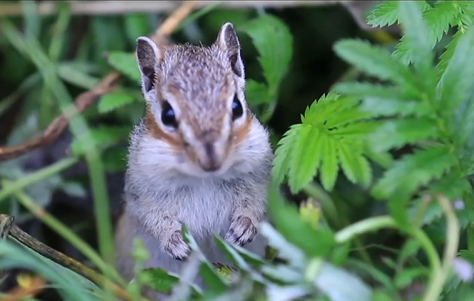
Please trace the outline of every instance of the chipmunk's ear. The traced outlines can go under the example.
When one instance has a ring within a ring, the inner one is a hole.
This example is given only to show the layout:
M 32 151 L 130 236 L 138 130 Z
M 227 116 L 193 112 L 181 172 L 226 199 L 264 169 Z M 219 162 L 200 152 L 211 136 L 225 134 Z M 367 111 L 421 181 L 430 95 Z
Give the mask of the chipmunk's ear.
M 232 23 L 228 22 L 223 24 L 218 34 L 217 39 L 215 43 L 221 51 L 227 54 L 227 56 L 230 61 L 231 66 L 233 70 L 236 75 L 242 78 L 244 77 L 244 66 L 241 58 L 240 49 L 240 43 L 236 32 L 234 28 Z
M 154 87 L 155 83 L 155 79 L 157 68 L 159 62 L 162 58 L 162 54 L 155 43 L 147 37 L 139 37 L 136 42 L 136 52 L 139 70 L 140 70 L 142 83 L 142 89 L 144 93 L 151 91 Z

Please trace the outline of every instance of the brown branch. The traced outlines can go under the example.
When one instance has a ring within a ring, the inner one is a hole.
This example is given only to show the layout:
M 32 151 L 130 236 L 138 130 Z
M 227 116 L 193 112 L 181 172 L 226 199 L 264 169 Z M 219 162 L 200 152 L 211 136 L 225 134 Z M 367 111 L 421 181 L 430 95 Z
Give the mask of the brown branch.
M 83 276 L 99 286 L 109 285 L 116 296 L 118 296 L 121 300 L 132 301 L 133 299 L 123 288 L 112 282 L 98 272 L 84 265 L 60 252 L 53 249 L 37 240 L 21 230 L 18 226 L 14 224 L 14 217 L 0 213 L 0 239 L 5 239 L 8 235 L 15 239 L 23 245 L 58 264 L 75 272 Z
M 53 142 L 65 131 L 69 124 L 69 119 L 75 114 L 79 114 L 83 112 L 89 107 L 94 104 L 96 100 L 107 93 L 112 92 L 118 85 L 118 81 L 121 75 L 117 71 L 113 71 L 105 76 L 92 90 L 84 92 L 77 97 L 74 102 L 75 110 L 73 110 L 74 113 L 68 115 L 62 114 L 52 121 L 45 131 L 18 145 L 14 146 L 8 146 L 0 147 L 0 162 L 11 160 L 39 148 L 41 148 L 49 145 Z M 164 41 L 190 12 L 197 7 L 199 1 L 186 1 L 175 10 L 161 25 L 158 29 L 151 37 L 154 41 Z M 0 11 L 4 13 L 4 5 L 0 5 Z M 108 2 L 110 6 L 115 2 Z
M 128 2 L 124 1 L 71 1 L 71 13 L 77 15 L 115 15 L 127 13 L 147 13 L 168 12 L 173 11 L 176 7 L 175 1 L 132 1 Z M 237 9 L 244 9 L 260 7 L 265 8 L 282 8 L 302 6 L 327 6 L 349 1 L 330 0 L 320 1 L 277 1 L 204 1 L 197 6 L 202 7 L 210 4 L 221 3 L 221 7 Z M 0 16 L 18 16 L 24 14 L 21 5 L 17 4 L 0 4 Z M 50 15 L 56 13 L 56 1 L 45 1 L 38 4 L 38 13 L 41 15 Z

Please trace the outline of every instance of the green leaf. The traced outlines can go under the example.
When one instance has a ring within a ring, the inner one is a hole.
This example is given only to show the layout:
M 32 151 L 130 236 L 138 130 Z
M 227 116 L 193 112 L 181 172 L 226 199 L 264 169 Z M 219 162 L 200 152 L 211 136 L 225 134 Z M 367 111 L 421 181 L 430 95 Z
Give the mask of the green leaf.
M 106 94 L 102 96 L 98 104 L 98 111 L 103 114 L 108 113 L 122 107 L 135 101 L 134 95 L 122 90 L 118 90 L 113 92 Z
M 299 131 L 301 124 L 297 124 L 291 126 L 289 130 L 285 132 L 282 138 L 278 143 L 277 147 L 275 151 L 275 156 L 273 161 L 272 172 L 272 177 L 276 182 L 281 183 L 284 178 L 286 173 L 290 167 L 290 156 L 289 156 L 292 147 L 298 137 Z
M 455 49 L 458 42 L 462 37 L 463 36 L 463 32 L 461 31 L 457 31 L 453 36 L 451 40 L 447 45 L 445 50 L 440 56 L 440 58 L 436 68 L 439 78 L 441 78 L 441 77 L 445 71 L 451 59 L 454 54 Z
M 319 273 L 314 282 L 317 288 L 321 291 L 333 301 L 345 301 L 349 300 L 354 301 L 363 301 L 372 300 L 372 289 L 357 276 L 345 270 L 330 263 L 324 262 L 321 265 Z
M 106 127 L 99 127 L 91 130 L 90 133 L 93 141 L 103 150 L 121 141 L 126 141 L 130 133 L 131 128 L 127 126 L 119 127 L 108 126 Z M 71 149 L 75 155 L 81 155 L 82 149 L 80 142 L 76 137 L 71 144 Z
M 371 169 L 369 163 L 366 158 L 362 156 L 360 152 L 354 151 L 348 143 L 340 143 L 338 147 L 338 154 L 341 164 L 343 172 L 352 183 L 360 183 L 367 188 L 370 184 L 372 177 Z
M 175 285 L 179 282 L 179 278 L 175 276 L 171 275 L 165 270 L 161 268 L 148 268 L 150 269 L 145 269 L 141 272 L 141 276 L 145 277 L 147 285 L 148 285 L 154 290 L 165 293 L 169 293 L 173 287 Z
M 186 226 L 183 224 L 182 232 L 190 248 L 199 255 L 200 262 L 199 274 L 202 278 L 207 287 L 212 291 L 219 293 L 228 290 L 228 286 L 224 279 L 215 271 L 213 265 L 204 255 L 200 249 L 199 245 L 194 237 L 186 230 Z
M 435 122 L 428 118 L 405 118 L 385 122 L 375 131 L 370 135 L 369 142 L 373 147 L 373 150 L 377 152 L 384 152 L 394 148 L 399 148 L 407 144 L 415 143 L 421 140 L 425 140 L 431 138 L 436 137 L 438 133 L 438 129 Z
M 427 103 L 414 100 L 416 96 L 398 87 L 377 84 L 356 82 L 348 82 L 346 83 L 339 83 L 334 86 L 333 90 L 343 94 L 351 96 L 363 100 L 359 111 L 366 112 L 370 112 L 373 117 L 398 115 L 403 116 L 413 115 L 418 116 L 431 115 L 431 109 Z
M 289 242 L 299 248 L 309 257 L 313 257 L 326 256 L 330 251 L 336 242 L 333 233 L 329 230 L 322 227 L 315 229 L 312 225 L 301 218 L 297 209 L 293 206 L 289 205 L 287 201 L 279 194 L 275 184 L 271 183 L 269 190 L 269 213 L 275 227 L 285 238 Z M 298 232 L 298 236 L 294 234 Z
M 428 39 L 432 45 L 432 47 L 447 33 L 450 27 L 454 25 L 460 12 L 456 4 L 451 1 L 436 1 L 433 8 L 428 9 L 424 14 L 424 18 L 427 24 L 428 30 Z
M 385 1 L 379 4 L 374 7 L 370 13 L 367 18 L 367 23 L 375 27 L 383 27 L 392 25 L 398 22 L 399 14 L 399 9 L 397 1 Z M 422 12 L 431 9 L 430 5 L 425 1 L 414 1 L 418 6 Z
M 406 155 L 395 163 L 392 168 L 388 170 L 372 189 L 372 193 L 375 197 L 380 199 L 389 198 L 396 196 L 402 197 L 407 196 L 414 192 L 420 187 L 427 184 L 431 181 L 439 178 L 453 166 L 457 163 L 457 158 L 445 147 L 434 147 L 429 149 L 419 150 L 412 154 Z
M 268 88 L 265 84 L 261 83 L 255 81 L 250 79 L 251 80 L 247 80 L 245 91 L 246 91 L 246 95 L 247 101 L 250 105 L 254 105 L 265 104 L 273 102 L 274 100 L 269 94 Z
M 321 183 L 324 188 L 329 191 L 334 187 L 337 178 L 338 172 L 338 161 L 337 154 L 336 143 L 333 139 L 329 139 L 329 136 L 324 136 L 325 140 L 323 146 L 323 151 L 322 156 L 324 159 L 322 163 L 320 171 L 321 177 Z
M 135 44 L 136 39 L 140 36 L 142 36 L 152 31 L 151 23 L 149 18 L 147 15 L 140 13 L 130 13 L 123 15 L 125 31 L 127 37 L 129 41 Z
M 431 83 L 432 77 L 433 53 L 431 50 L 431 44 L 428 38 L 428 30 L 421 11 L 416 2 L 410 1 L 398 1 L 400 18 L 400 22 L 404 32 L 404 37 L 409 51 L 408 53 L 412 61 L 420 76 L 423 76 L 422 84 L 424 84 L 424 88 L 429 89 L 434 82 Z
M 440 100 L 447 106 L 443 106 L 447 112 L 452 114 L 457 105 L 465 99 L 469 90 L 472 86 L 472 80 L 474 77 L 474 64 L 465 64 L 474 57 L 474 27 L 470 27 L 466 32 L 459 40 L 456 44 L 453 53 L 439 82 L 438 89 Z
M 269 93 L 272 99 L 276 98 L 280 83 L 288 70 L 293 53 L 293 38 L 286 24 L 278 18 L 269 14 L 264 14 L 241 26 L 237 30 L 247 33 L 251 38 L 260 56 L 259 61 L 263 70 L 264 75 L 268 85 Z
M 291 162 L 294 162 L 289 167 L 289 183 L 290 189 L 294 192 L 298 191 L 313 179 L 321 162 L 322 148 L 323 144 L 319 143 L 319 138 L 325 133 L 319 133 L 318 129 L 308 125 L 302 125 L 299 129 L 298 137 L 295 142 L 294 148 L 291 154 Z M 303 164 L 304 161 L 308 164 Z
M 140 73 L 137 64 L 135 56 L 133 53 L 130 53 L 118 51 L 113 51 L 108 54 L 108 62 L 111 66 L 115 68 L 123 74 L 128 77 L 134 81 L 139 82 L 140 80 Z
M 384 80 L 389 80 L 402 85 L 405 87 L 410 87 L 415 91 L 417 91 L 417 87 L 415 86 L 416 80 L 408 67 L 395 60 L 386 50 L 380 47 L 371 45 L 367 42 L 359 40 L 341 40 L 335 44 L 334 49 L 337 55 L 361 71 Z
M 368 133 L 374 130 L 376 123 L 365 120 L 371 115 L 358 109 L 359 102 L 351 97 L 339 98 L 337 94 L 331 93 L 322 97 L 307 108 L 302 118 L 302 124 L 294 125 L 285 134 L 279 143 L 275 153 L 273 176 L 276 181 L 280 183 L 286 174 L 288 178 L 288 183 L 292 192 L 296 193 L 309 183 L 319 171 L 324 188 L 330 190 L 334 186 L 339 170 L 339 164 L 345 164 L 344 169 L 348 176 L 366 186 L 371 180 L 371 172 L 363 151 L 363 144 Z M 338 161 L 338 152 L 344 153 L 344 159 L 353 161 Z M 350 147 L 350 151 L 338 149 L 345 148 L 347 143 Z
M 398 3 L 395 1 L 385 1 L 373 7 L 374 8 L 367 17 L 367 23 L 375 27 L 382 27 L 389 26 L 395 24 L 398 20 Z

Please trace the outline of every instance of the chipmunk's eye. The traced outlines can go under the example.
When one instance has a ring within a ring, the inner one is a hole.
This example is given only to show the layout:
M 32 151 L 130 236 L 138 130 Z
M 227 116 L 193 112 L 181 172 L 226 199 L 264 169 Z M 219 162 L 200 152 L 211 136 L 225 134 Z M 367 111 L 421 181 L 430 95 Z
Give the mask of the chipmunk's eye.
M 239 118 L 243 115 L 243 109 L 241 101 L 238 99 L 237 95 L 235 95 L 232 104 L 232 119 L 235 120 Z
M 164 101 L 162 106 L 161 119 L 164 125 L 176 128 L 178 126 L 174 110 L 173 109 L 170 104 L 166 101 Z

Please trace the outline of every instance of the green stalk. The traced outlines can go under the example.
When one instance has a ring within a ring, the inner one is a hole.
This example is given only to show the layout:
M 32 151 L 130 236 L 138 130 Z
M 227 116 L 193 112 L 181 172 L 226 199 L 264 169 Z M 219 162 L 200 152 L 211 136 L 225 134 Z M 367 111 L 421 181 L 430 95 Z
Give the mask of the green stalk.
M 336 233 L 336 241 L 339 243 L 344 243 L 349 241 L 358 235 L 378 230 L 384 228 L 398 228 L 394 219 L 389 216 L 380 216 L 366 219 L 353 224 L 343 229 Z M 412 228 L 408 234 L 418 241 L 426 254 L 430 263 L 431 270 L 430 283 L 428 291 L 432 290 L 436 290 L 436 286 L 439 285 L 439 274 L 441 270 L 441 263 L 437 253 L 436 249 L 426 234 L 419 228 Z M 437 300 L 435 299 L 424 299 L 424 301 L 433 300 Z M 434 293 L 430 293 L 431 296 Z
M 32 184 L 47 178 L 53 175 L 62 171 L 78 162 L 78 158 L 74 157 L 63 159 L 51 165 L 41 169 L 24 177 L 5 187 L 0 190 L 0 203 L 8 197 L 13 194 L 23 189 Z

